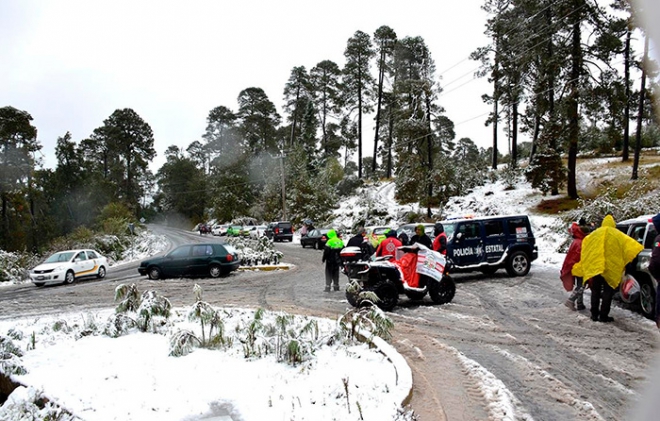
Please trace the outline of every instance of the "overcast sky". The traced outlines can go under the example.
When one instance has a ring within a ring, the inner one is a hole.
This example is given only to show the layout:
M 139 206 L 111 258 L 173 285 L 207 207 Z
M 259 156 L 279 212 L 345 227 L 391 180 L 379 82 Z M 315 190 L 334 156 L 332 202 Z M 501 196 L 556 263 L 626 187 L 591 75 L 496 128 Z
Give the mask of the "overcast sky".
M 481 95 L 492 92 L 489 83 L 472 77 L 479 64 L 468 59 L 469 53 L 489 42 L 483 33 L 486 15 L 480 8 L 482 1 L 431 0 L 409 0 L 405 2 L 388 0 L 338 0 L 324 3 L 307 0 L 182 1 L 75 1 L 1 0 L 0 8 L 0 106 L 10 105 L 30 113 L 38 130 L 45 166 L 55 167 L 54 152 L 57 138 L 69 131 L 76 143 L 85 138 L 118 108 L 132 108 L 152 127 L 158 156 L 151 167 L 155 172 L 164 161 L 163 153 L 170 144 L 185 149 L 193 140 L 200 140 L 206 126 L 206 117 L 212 108 L 223 104 L 236 112 L 238 94 L 249 86 L 262 88 L 282 114 L 283 90 L 293 67 L 303 65 L 309 70 L 322 60 L 331 59 L 343 68 L 346 41 L 358 30 L 371 34 L 382 25 L 389 25 L 400 37 L 421 36 L 426 42 L 436 63 L 438 77 L 445 90 L 438 100 L 456 125 L 457 139 L 468 137 L 481 147 L 491 146 L 491 128 L 483 125 L 490 107 L 481 101 Z M 373 155 L 373 126 L 365 124 L 363 157 Z M 507 147 L 501 141 L 500 152 L 507 153 Z

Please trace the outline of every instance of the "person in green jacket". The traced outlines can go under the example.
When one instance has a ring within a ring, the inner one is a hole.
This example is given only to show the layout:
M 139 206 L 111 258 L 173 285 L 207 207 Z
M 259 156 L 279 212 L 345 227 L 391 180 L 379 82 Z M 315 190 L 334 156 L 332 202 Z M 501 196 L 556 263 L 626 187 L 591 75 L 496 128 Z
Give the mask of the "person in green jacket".
M 344 246 L 343 242 L 337 235 L 336 230 L 330 230 L 327 234 L 328 239 L 324 247 L 322 261 L 325 265 L 325 282 L 326 280 L 325 292 L 329 292 L 332 284 L 334 291 L 339 291 L 339 269 L 341 265 L 341 261 L 340 252 Z

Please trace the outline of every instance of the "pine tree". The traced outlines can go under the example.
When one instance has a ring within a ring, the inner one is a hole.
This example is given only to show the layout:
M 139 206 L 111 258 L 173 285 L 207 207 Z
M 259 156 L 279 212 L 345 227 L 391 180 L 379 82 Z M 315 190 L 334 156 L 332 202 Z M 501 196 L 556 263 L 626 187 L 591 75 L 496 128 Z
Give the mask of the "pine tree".
M 373 87 L 375 82 L 370 72 L 370 62 L 375 54 L 369 35 L 361 31 L 357 31 L 348 41 L 344 55 L 346 58 L 346 64 L 343 71 L 344 103 L 350 116 L 353 112 L 357 112 L 357 124 L 358 178 L 362 178 L 362 120 L 363 114 L 371 111 L 373 96 Z

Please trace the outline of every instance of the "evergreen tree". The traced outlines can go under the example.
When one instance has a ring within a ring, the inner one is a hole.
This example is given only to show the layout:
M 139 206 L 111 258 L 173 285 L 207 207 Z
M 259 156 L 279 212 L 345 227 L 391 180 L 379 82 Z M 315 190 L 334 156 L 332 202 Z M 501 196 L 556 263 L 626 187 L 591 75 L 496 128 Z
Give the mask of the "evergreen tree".
M 377 104 L 376 108 L 375 125 L 374 148 L 372 166 L 372 173 L 376 172 L 381 120 L 381 111 L 383 100 L 385 79 L 386 75 L 393 72 L 393 60 L 397 39 L 396 33 L 389 26 L 381 26 L 374 32 L 374 39 L 377 46 L 376 51 L 378 58 L 377 66 L 378 76 L 378 81 L 376 99 Z
M 293 67 L 289 80 L 285 85 L 284 92 L 285 105 L 283 109 L 289 113 L 289 120 L 291 125 L 291 129 L 289 143 L 290 148 L 297 142 L 297 129 L 300 121 L 307 110 L 311 99 L 311 85 L 310 78 L 304 66 Z
M 0 248 L 7 250 L 13 250 L 24 245 L 17 237 L 19 232 L 26 232 L 26 229 L 18 229 L 22 226 L 33 227 L 32 221 L 34 218 L 31 194 L 31 179 L 35 165 L 34 153 L 40 150 L 41 146 L 37 139 L 37 130 L 31 123 L 32 117 L 28 112 L 19 110 L 10 106 L 0 108 L 0 200 L 1 204 L 0 217 Z M 27 219 L 27 224 L 17 224 L 18 218 Z
M 262 152 L 276 153 L 278 150 L 278 144 L 277 127 L 279 126 L 281 118 L 277 112 L 275 106 L 268 98 L 264 91 L 260 88 L 251 87 L 241 91 L 238 98 L 239 109 L 237 114 L 239 118 L 239 132 L 243 140 L 247 144 L 247 148 L 251 153 L 256 155 Z
M 331 138 L 336 135 L 331 131 L 337 129 L 337 123 L 327 121 L 331 117 L 336 117 L 339 113 L 341 106 L 341 86 L 340 81 L 341 71 L 337 64 L 329 60 L 325 60 L 318 63 L 310 72 L 310 80 L 312 88 L 312 99 L 320 117 L 320 123 L 322 131 L 321 148 L 324 156 L 330 156 L 337 152 L 338 148 L 332 142 Z M 328 125 L 333 124 L 332 128 Z
M 104 179 L 115 187 L 113 201 L 123 202 L 135 212 L 139 207 L 139 200 L 144 192 L 144 187 L 139 184 L 143 174 L 149 171 L 148 164 L 155 156 L 153 133 L 150 126 L 131 108 L 116 110 L 109 118 L 104 121 L 104 125 L 94 131 L 93 141 L 97 141 L 101 144 L 92 150 L 96 153 L 93 158 L 96 163 L 100 160 L 103 164 Z
M 357 139 L 358 161 L 358 177 L 362 179 L 362 120 L 363 114 L 371 111 L 373 96 L 373 86 L 375 82 L 370 72 L 370 62 L 375 54 L 369 35 L 361 31 L 357 31 L 348 41 L 344 55 L 346 58 L 346 64 L 343 71 L 344 103 L 348 110 L 348 114 L 357 113 Z

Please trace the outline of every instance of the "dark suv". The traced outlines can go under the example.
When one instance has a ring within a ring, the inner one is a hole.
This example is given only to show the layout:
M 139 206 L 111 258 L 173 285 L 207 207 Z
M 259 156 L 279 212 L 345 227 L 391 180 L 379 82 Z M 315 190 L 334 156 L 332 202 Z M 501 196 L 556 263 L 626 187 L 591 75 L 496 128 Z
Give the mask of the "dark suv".
M 286 240 L 291 242 L 293 238 L 293 234 L 292 223 L 284 221 L 279 222 L 271 222 L 267 227 L 264 233 L 267 237 L 275 242 Z
M 504 267 L 510 276 L 524 276 L 530 271 L 532 261 L 538 258 L 538 250 L 528 217 L 524 215 L 512 215 L 510 216 L 495 216 L 447 220 L 442 222 L 447 238 L 447 257 L 451 260 L 453 272 L 463 272 L 480 271 L 485 274 L 491 274 Z
M 617 223 L 617 228 L 640 243 L 644 248 L 638 255 L 626 268 L 626 275 L 634 284 L 633 291 L 638 291 L 640 292 L 629 296 L 625 294 L 620 294 L 623 301 L 629 303 L 638 303 L 641 311 L 644 316 L 653 320 L 655 311 L 655 301 L 658 282 L 651 274 L 648 269 L 654 240 L 657 234 L 654 225 L 651 221 L 652 215 L 646 215 L 636 218 L 630 219 Z

